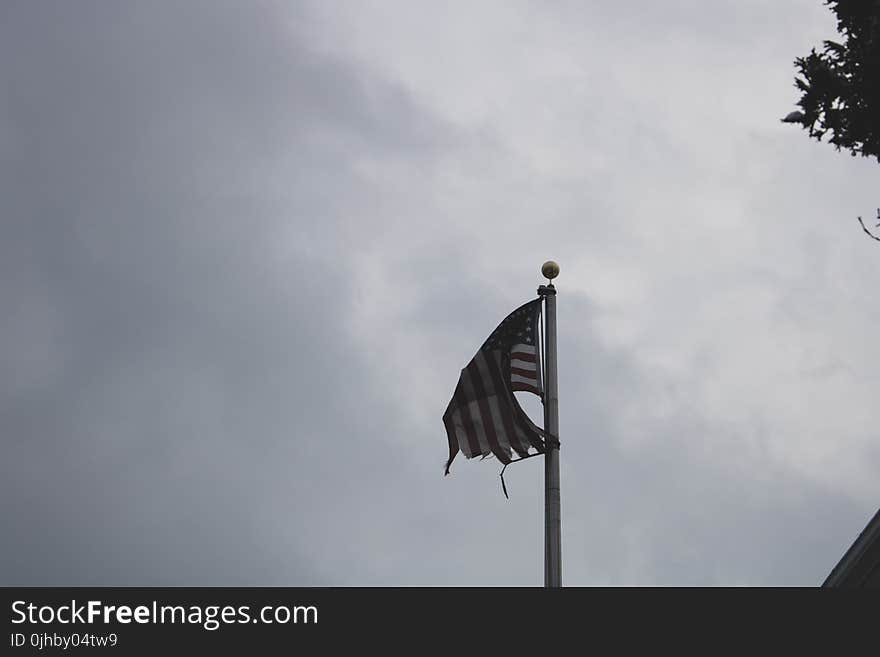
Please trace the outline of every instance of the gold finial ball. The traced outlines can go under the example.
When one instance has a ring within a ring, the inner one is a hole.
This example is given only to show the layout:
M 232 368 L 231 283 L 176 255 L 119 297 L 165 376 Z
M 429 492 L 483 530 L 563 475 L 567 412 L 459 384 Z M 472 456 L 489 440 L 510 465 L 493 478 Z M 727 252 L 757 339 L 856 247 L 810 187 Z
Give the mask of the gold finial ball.
M 551 280 L 558 276 L 560 271 L 559 265 L 554 261 L 551 260 L 544 263 L 541 270 L 544 277 Z

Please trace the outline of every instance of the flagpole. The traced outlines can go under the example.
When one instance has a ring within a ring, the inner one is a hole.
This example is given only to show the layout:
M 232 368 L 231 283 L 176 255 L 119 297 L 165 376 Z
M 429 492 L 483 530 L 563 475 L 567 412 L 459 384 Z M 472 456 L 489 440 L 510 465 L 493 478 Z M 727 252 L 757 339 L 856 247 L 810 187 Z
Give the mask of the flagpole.
M 542 267 L 542 274 L 550 281 L 548 285 L 540 285 L 537 293 L 545 299 L 544 359 L 546 370 L 544 386 L 544 425 L 547 435 L 545 439 L 545 552 L 544 585 L 548 588 L 561 588 L 561 520 L 560 485 L 557 372 L 556 291 L 551 280 L 559 275 L 559 267 L 554 261 L 547 261 Z

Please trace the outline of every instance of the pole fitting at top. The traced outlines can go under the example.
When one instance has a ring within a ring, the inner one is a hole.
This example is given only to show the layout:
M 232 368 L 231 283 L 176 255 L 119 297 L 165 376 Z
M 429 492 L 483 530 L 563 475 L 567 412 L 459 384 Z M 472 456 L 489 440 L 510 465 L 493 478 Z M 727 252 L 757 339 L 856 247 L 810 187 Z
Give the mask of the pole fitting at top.
M 556 278 L 560 273 L 560 269 L 559 265 L 555 261 L 549 260 L 542 265 L 541 271 L 544 277 L 552 281 L 552 279 Z M 550 284 L 552 287 L 552 282 Z
M 543 275 L 548 279 L 548 284 L 539 286 L 537 291 L 538 295 L 543 297 L 556 294 L 556 290 L 551 280 L 558 276 L 560 269 L 558 264 L 554 261 L 551 260 L 544 263 L 541 270 Z

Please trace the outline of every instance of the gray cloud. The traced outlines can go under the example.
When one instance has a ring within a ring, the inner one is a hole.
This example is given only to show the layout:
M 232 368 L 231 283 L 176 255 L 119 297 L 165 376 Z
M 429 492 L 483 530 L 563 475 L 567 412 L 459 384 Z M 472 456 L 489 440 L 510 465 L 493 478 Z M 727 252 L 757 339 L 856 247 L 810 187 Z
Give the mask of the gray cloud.
M 11 529 L 3 547 L 6 583 L 321 583 L 334 569 L 311 562 L 337 528 L 332 508 L 347 501 L 346 477 L 369 487 L 387 446 L 372 416 L 389 403 L 363 379 L 363 356 L 347 334 L 346 309 L 355 294 L 345 252 L 360 237 L 356 204 L 369 194 L 347 160 L 370 148 L 416 161 L 437 145 L 405 95 L 308 48 L 275 10 L 209 3 L 182 8 L 63 5 L 14 7 L 4 29 L 4 116 L 13 146 L 3 168 L 4 326 L 3 358 L 4 518 Z
M 872 170 L 781 129 L 777 120 L 790 104 L 791 59 L 828 27 L 822 11 L 801 13 L 785 40 L 758 15 L 758 3 L 720 3 L 725 20 L 704 16 L 692 2 L 620 11 L 580 3 L 426 6 L 241 3 L 9 3 L 0 22 L 0 299 L 0 381 L 2 577 L 3 584 L 540 585 L 542 538 L 541 467 L 534 461 L 508 469 L 509 503 L 501 496 L 495 463 L 457 462 L 449 479 L 441 476 L 446 447 L 440 418 L 461 367 L 506 312 L 532 294 L 541 260 L 560 259 L 560 370 L 565 581 L 570 584 L 816 584 L 823 579 L 876 507 L 878 453 L 870 424 L 876 255 L 847 224 L 870 205 Z

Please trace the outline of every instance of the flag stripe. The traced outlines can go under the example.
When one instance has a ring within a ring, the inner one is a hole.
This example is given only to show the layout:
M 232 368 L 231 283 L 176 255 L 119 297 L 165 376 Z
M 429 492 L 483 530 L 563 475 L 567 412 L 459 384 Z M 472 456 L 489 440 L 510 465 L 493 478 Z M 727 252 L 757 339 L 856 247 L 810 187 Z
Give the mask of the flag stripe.
M 469 458 L 477 457 L 480 453 L 479 442 L 470 422 L 469 413 L 466 412 L 466 406 L 456 410 L 457 428 L 457 433 L 462 451 L 470 454 Z M 464 425 L 467 420 L 468 426 Z
M 502 416 L 504 429 L 510 444 L 517 453 L 521 455 L 528 452 L 529 444 L 527 440 L 523 441 L 517 432 L 515 423 L 513 410 L 507 398 L 507 390 L 503 383 L 500 365 L 500 354 L 496 352 L 489 354 L 493 361 L 493 365 L 488 367 L 491 377 L 496 388 L 499 392 L 495 399 Z
M 503 463 L 510 462 L 509 450 L 502 449 L 494 429 L 493 419 L 486 399 L 481 399 L 476 402 L 471 403 L 476 407 L 475 411 L 479 414 L 480 420 L 479 426 L 486 441 L 485 446 L 481 440 L 484 455 L 493 454 Z
M 533 393 L 537 395 L 541 394 L 540 390 L 534 386 L 526 383 L 515 382 L 512 384 L 512 388 L 514 391 L 527 392 Z
M 469 459 L 482 453 L 467 407 L 467 402 L 463 406 L 456 411 L 458 420 L 457 424 L 459 428 L 459 443 L 463 451 L 471 452 Z M 464 449 L 467 445 L 467 450 Z
M 518 367 L 514 367 L 512 361 L 511 368 L 511 375 L 518 375 L 522 377 L 537 381 L 536 369 L 525 369 Z
M 523 451 L 527 454 L 531 443 L 525 434 L 520 424 L 516 414 L 517 402 L 509 385 L 505 385 L 502 392 L 498 397 L 498 402 L 505 411 L 505 414 L 511 427 L 510 432 L 516 439 L 519 444 L 519 449 Z M 498 370 L 495 371 L 497 380 L 501 381 L 502 377 L 501 358 L 500 354 L 494 354 L 495 359 L 498 364 Z M 518 449 L 516 453 L 520 453 Z
M 509 457 L 511 450 L 515 451 L 518 455 L 522 456 L 523 449 L 518 439 L 513 432 L 512 423 L 510 433 L 506 430 L 504 419 L 505 415 L 502 411 L 497 396 L 493 396 L 487 400 L 487 402 L 491 415 L 494 426 L 499 428 L 497 435 L 502 448 L 505 449 Z
M 521 432 L 518 432 L 514 422 L 515 414 L 507 396 L 507 390 L 503 383 L 500 363 L 501 357 L 498 352 L 493 352 L 491 356 L 494 362 L 494 366 L 489 366 L 488 369 L 496 388 L 500 392 L 495 398 L 502 413 L 505 431 L 509 437 L 509 441 L 511 445 L 520 456 L 527 455 L 530 443 Z
M 484 456 L 492 453 L 491 447 L 487 438 L 481 415 L 478 401 L 474 400 L 468 403 L 467 411 L 469 414 L 479 445 L 479 453 Z
M 473 360 L 475 367 L 475 377 L 481 381 L 485 405 L 481 404 L 481 409 L 487 419 L 487 424 L 492 430 L 492 436 L 497 444 L 507 458 L 509 458 L 511 447 L 503 423 L 499 420 L 500 416 L 496 399 L 498 392 L 493 383 L 485 353 L 481 351 Z
M 467 400 L 467 415 L 470 419 L 479 445 L 479 454 L 484 456 L 494 452 L 485 432 L 478 402 L 483 393 L 481 381 L 474 377 L 475 369 L 474 357 L 462 372 L 460 380 L 464 394 Z
M 456 408 L 451 415 L 451 421 L 453 428 L 453 435 L 456 443 L 467 458 L 472 458 L 471 446 L 465 434 L 461 418 L 460 408 Z
M 488 442 L 488 447 L 484 453 L 491 451 L 501 462 L 506 463 L 510 462 L 509 451 L 502 448 L 496 433 L 493 419 L 487 401 L 487 396 L 479 370 L 478 361 L 482 360 L 482 351 L 471 362 L 466 369 L 475 393 L 476 402 L 472 402 L 472 415 L 475 411 L 479 416 L 479 424 Z
M 519 383 L 523 383 L 529 385 L 535 384 L 537 380 L 533 377 L 523 377 L 517 374 L 511 374 L 510 380 L 514 384 Z

